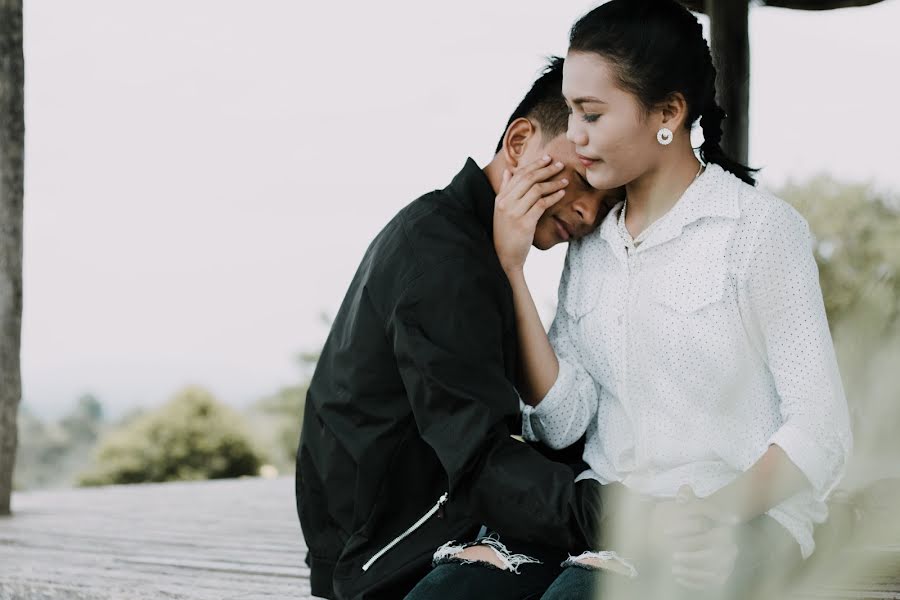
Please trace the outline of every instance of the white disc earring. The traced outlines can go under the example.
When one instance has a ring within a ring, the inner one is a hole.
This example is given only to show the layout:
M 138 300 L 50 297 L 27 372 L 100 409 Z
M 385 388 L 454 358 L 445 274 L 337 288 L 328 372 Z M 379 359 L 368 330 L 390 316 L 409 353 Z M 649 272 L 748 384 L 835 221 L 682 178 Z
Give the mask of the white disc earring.
M 665 146 L 670 144 L 673 140 L 673 133 L 669 128 L 663 127 L 658 131 L 657 136 L 658 143 Z

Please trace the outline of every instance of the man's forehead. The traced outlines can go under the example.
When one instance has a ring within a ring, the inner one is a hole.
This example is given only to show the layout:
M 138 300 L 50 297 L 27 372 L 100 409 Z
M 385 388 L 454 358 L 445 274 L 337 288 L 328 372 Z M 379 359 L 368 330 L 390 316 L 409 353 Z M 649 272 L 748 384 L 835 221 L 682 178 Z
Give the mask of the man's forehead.
M 567 166 L 574 170 L 584 178 L 586 175 L 586 168 L 578 159 L 576 152 L 575 145 L 567 139 L 565 131 L 546 145 L 545 149 L 553 158 L 561 161 Z

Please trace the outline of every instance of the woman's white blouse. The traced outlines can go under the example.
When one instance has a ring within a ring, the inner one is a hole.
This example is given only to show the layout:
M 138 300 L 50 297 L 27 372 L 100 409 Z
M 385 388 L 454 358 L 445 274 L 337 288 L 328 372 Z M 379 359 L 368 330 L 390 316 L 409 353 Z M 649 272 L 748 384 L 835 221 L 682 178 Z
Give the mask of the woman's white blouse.
M 788 204 L 743 182 L 711 163 L 671 210 L 653 225 L 636 248 L 621 219 L 621 204 L 610 213 L 595 233 L 570 245 L 559 291 L 559 308 L 548 335 L 560 361 L 557 382 L 537 408 L 523 407 L 523 435 L 557 448 L 566 447 L 587 433 L 584 457 L 591 469 L 581 476 L 605 482 L 620 481 L 637 492 L 656 497 L 673 497 L 682 484 L 691 485 L 699 496 L 707 496 L 736 478 L 760 459 L 771 443 L 779 445 L 813 485 L 768 512 L 798 540 L 805 558 L 814 551 L 813 526 L 828 516 L 824 500 L 841 478 L 852 447 L 849 415 L 826 317 L 808 226 L 803 218 Z

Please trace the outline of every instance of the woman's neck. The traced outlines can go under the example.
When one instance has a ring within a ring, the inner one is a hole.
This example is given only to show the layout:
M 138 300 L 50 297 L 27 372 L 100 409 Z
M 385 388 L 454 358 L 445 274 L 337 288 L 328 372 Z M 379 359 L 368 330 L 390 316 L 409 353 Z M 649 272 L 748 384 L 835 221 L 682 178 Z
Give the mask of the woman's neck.
M 647 172 L 637 179 L 626 185 L 627 201 L 627 210 L 624 224 L 634 239 L 649 226 L 668 212 L 678 201 L 698 175 L 701 165 L 692 152 L 683 154 L 683 159 L 668 161 Z

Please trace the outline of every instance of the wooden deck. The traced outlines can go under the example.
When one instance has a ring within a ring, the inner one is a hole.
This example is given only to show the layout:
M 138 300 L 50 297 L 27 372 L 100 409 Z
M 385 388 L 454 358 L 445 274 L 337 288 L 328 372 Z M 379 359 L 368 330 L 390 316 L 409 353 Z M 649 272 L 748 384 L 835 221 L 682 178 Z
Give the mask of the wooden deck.
M 303 562 L 305 548 L 295 513 L 292 478 L 279 478 L 137 485 L 21 493 L 13 494 L 13 518 L 0 519 L 0 600 L 105 600 L 184 599 L 215 600 L 308 599 L 309 595 L 308 569 Z M 865 543 L 855 543 L 809 570 L 811 584 L 796 595 L 796 599 L 900 599 L 900 547 L 897 530 L 885 534 L 883 526 L 875 536 L 867 535 Z M 881 508 L 883 515 L 895 515 L 900 507 L 891 502 Z M 845 547 L 846 534 L 839 533 L 836 546 Z
M 119 600 L 167 599 L 240 600 L 309 598 L 308 570 L 303 561 L 306 552 L 294 506 L 293 478 L 278 478 L 121 486 L 13 494 L 13 518 L 0 519 L 0 600 L 88 599 Z

